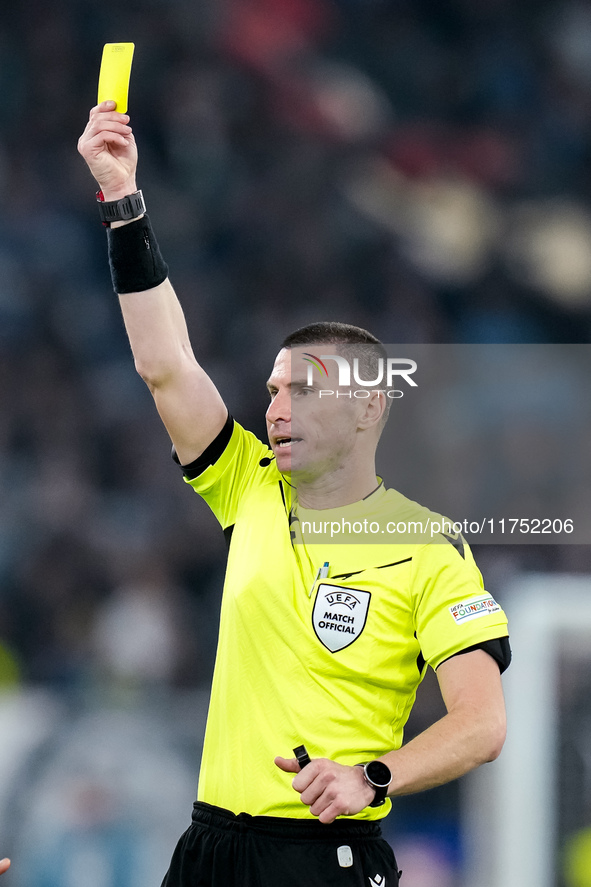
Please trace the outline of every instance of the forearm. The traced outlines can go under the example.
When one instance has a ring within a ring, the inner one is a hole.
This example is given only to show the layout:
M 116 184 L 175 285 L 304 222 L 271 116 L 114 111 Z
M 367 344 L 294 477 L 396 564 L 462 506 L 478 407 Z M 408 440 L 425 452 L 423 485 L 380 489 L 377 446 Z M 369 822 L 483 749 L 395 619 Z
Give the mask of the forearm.
M 187 369 L 195 371 L 196 363 L 191 347 L 184 314 L 175 292 L 168 278 L 168 269 L 163 259 L 148 217 L 143 214 L 129 221 L 112 222 L 108 234 L 108 247 L 113 286 L 119 295 L 121 309 L 137 370 L 153 391 Z M 137 189 L 134 176 L 120 190 L 103 192 L 108 200 L 117 200 Z
M 124 235 L 122 231 L 110 232 L 110 256 L 115 288 L 119 290 L 121 308 L 137 371 L 147 384 L 153 396 L 159 413 L 169 433 L 182 464 L 190 464 L 217 435 L 226 421 L 227 410 L 216 387 L 194 357 L 183 311 L 168 277 L 168 270 L 162 259 L 154 259 L 152 254 L 159 250 L 148 220 L 139 219 L 134 229 L 130 224 Z M 121 271 L 116 270 L 113 255 L 118 252 L 121 257 Z
M 126 282 L 120 292 L 120 303 L 137 370 L 153 394 L 158 411 L 170 435 L 182 464 L 188 464 L 196 458 L 221 429 L 226 420 L 227 410 L 215 386 L 194 357 L 183 311 L 168 278 L 166 265 L 161 260 L 153 262 L 158 270 L 155 280 L 149 281 L 152 266 L 151 249 L 157 251 L 158 247 L 150 227 L 140 221 L 135 229 L 129 228 L 115 249 L 131 247 L 132 262 L 123 251 L 124 275 L 114 273 L 114 282 L 121 278 Z M 111 232 L 111 247 L 121 232 Z M 141 286 L 146 278 L 146 288 Z
M 393 777 L 389 792 L 391 796 L 409 794 L 429 789 L 456 779 L 482 764 L 495 759 L 501 751 L 505 734 L 504 710 L 498 711 L 485 718 L 481 712 L 467 707 L 450 712 L 398 750 L 390 752 L 380 758 L 390 769 Z

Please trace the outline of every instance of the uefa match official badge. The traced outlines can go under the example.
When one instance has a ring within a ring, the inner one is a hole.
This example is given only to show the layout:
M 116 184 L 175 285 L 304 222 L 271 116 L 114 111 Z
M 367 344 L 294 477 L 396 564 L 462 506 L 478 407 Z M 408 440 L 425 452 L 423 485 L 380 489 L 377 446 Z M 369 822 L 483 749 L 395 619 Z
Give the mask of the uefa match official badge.
M 333 653 L 348 647 L 361 635 L 366 623 L 371 596 L 370 592 L 358 589 L 344 587 L 321 583 L 318 588 L 312 616 L 314 630 L 318 638 L 327 649 Z

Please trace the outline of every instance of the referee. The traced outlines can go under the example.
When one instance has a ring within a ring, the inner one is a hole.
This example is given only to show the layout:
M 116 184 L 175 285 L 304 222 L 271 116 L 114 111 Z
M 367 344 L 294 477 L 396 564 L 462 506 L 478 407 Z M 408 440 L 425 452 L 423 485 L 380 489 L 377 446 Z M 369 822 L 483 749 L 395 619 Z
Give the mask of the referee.
M 182 310 L 172 287 L 136 182 L 137 151 L 128 116 L 117 113 L 111 101 L 95 107 L 77 147 L 100 186 L 98 211 L 107 227 L 110 267 L 138 371 L 150 389 L 187 483 L 206 500 L 222 527 L 229 545 L 216 663 L 198 789 L 191 825 L 178 843 L 162 887 L 396 887 L 400 878 L 393 852 L 381 836 L 379 820 L 389 812 L 392 796 L 422 791 L 454 779 L 499 755 L 505 736 L 505 713 L 500 674 L 510 662 L 506 615 L 485 590 L 470 551 L 462 538 L 438 533 L 433 540 L 403 536 L 385 544 L 345 537 L 331 541 L 315 531 L 327 522 L 414 525 L 441 518 L 385 486 L 375 474 L 375 451 L 387 414 L 387 398 L 378 390 L 363 398 L 319 396 L 318 384 L 310 376 L 310 360 L 326 354 L 324 388 L 344 395 L 337 372 L 339 359 L 358 359 L 369 373 L 385 352 L 371 333 L 342 323 L 313 324 L 288 336 L 280 349 L 267 384 L 271 401 L 266 416 L 269 444 L 260 441 L 230 417 L 219 392 L 193 355 Z M 435 669 L 448 714 L 404 746 L 403 728 L 428 665 Z

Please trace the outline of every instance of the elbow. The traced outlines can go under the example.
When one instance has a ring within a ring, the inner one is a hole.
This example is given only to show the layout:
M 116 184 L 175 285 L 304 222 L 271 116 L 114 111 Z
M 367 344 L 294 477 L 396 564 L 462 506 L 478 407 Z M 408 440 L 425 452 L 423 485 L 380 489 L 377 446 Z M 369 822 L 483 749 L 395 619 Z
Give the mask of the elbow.
M 175 350 L 168 349 L 160 351 L 154 346 L 148 349 L 143 349 L 141 353 L 134 353 L 134 363 L 136 371 L 149 388 L 152 393 L 188 373 L 193 373 L 197 365 L 189 344 L 186 348 L 179 348 Z
M 163 387 L 175 374 L 175 371 L 168 365 L 153 360 L 139 359 L 136 357 L 134 361 L 136 371 L 146 384 L 152 394 L 158 389 Z
M 488 726 L 485 738 L 483 742 L 483 746 L 484 758 L 483 763 L 488 763 L 497 759 L 501 753 L 505 742 L 507 730 L 506 723 L 506 719 L 504 716 L 498 718 Z
M 161 383 L 162 379 L 162 371 L 152 364 L 151 362 L 135 358 L 134 363 L 136 371 L 151 391 L 155 390 Z

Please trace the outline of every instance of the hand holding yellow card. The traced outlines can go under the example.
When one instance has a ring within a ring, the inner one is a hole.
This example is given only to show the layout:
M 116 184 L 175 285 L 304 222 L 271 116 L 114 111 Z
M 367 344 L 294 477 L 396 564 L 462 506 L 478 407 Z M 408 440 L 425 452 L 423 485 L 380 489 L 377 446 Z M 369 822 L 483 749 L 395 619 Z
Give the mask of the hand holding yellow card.
M 99 76 L 98 93 L 98 104 L 108 100 L 114 100 L 116 104 L 116 111 L 120 113 L 126 113 L 127 109 L 129 84 L 135 43 L 108 43 L 104 46 Z

